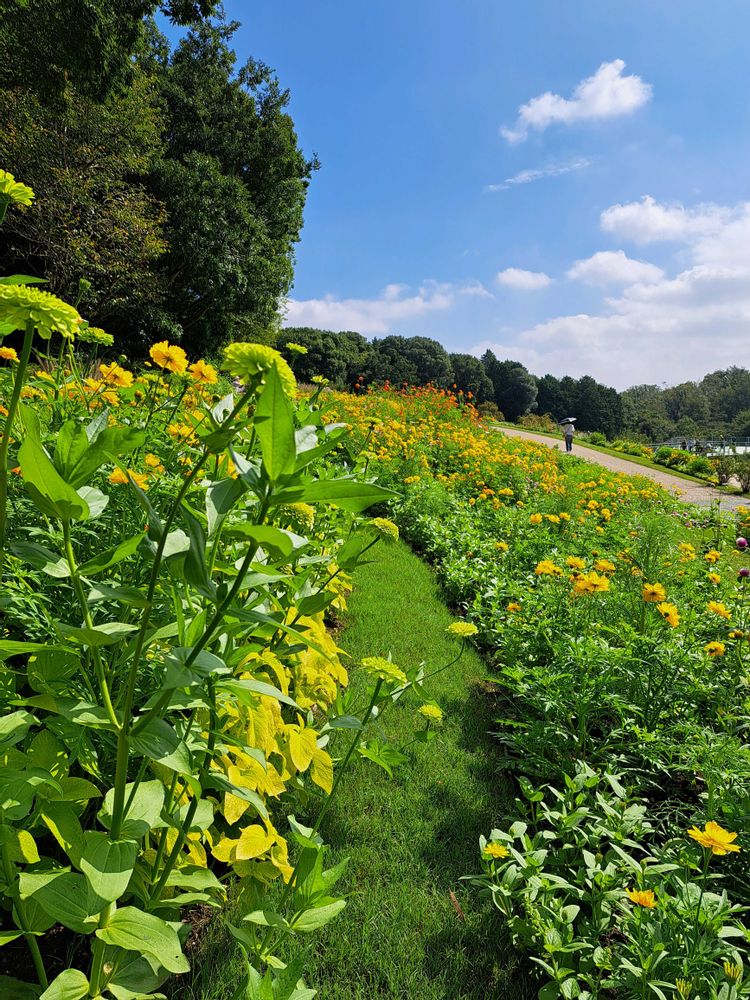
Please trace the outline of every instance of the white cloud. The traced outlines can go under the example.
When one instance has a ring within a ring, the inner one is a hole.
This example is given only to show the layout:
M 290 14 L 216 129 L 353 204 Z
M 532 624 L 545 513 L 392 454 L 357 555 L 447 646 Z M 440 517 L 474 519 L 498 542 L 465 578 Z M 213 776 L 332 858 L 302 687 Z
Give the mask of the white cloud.
M 662 269 L 651 263 L 630 258 L 621 250 L 616 251 L 601 251 L 584 260 L 578 260 L 567 272 L 568 278 L 594 285 L 620 284 L 629 285 L 640 282 L 649 283 L 661 280 L 664 276 Z
M 525 184 L 549 177 L 559 176 L 567 173 L 584 169 L 591 165 L 595 161 L 582 157 L 552 163 L 540 168 L 523 170 L 499 183 L 486 185 L 484 189 L 487 194 L 509 189 L 514 186 Z
M 618 297 L 604 298 L 600 315 L 580 314 L 555 317 L 520 333 L 512 349 L 504 348 L 506 356 L 517 358 L 538 374 L 589 374 L 620 389 L 639 382 L 678 382 L 702 377 L 708 371 L 743 363 L 750 338 L 750 260 L 746 249 L 750 246 L 750 201 L 736 206 L 700 206 L 688 209 L 681 206 L 661 206 L 654 202 L 652 207 L 669 212 L 678 209 L 680 238 L 686 245 L 691 262 L 673 278 L 663 276 L 651 282 L 638 281 L 624 288 Z M 480 353 L 489 346 L 485 341 L 473 350 Z M 659 225 L 650 232 L 664 232 L 664 226 Z M 655 212 L 650 218 L 664 218 Z
M 511 144 L 518 144 L 528 137 L 530 130 L 543 130 L 553 123 L 569 123 L 603 120 L 632 113 L 647 103 L 652 96 L 652 87 L 636 75 L 623 76 L 624 60 L 618 59 L 611 62 L 602 63 L 596 73 L 580 82 L 570 99 L 547 91 L 518 108 L 518 117 L 514 128 L 502 127 L 501 134 Z
M 689 241 L 696 237 L 721 231 L 732 215 L 731 209 L 714 204 L 704 204 L 688 210 L 679 202 L 667 204 L 658 203 L 653 197 L 646 195 L 640 201 L 614 205 L 602 212 L 600 219 L 601 229 L 639 243 L 646 243 L 662 241 Z
M 299 300 L 291 299 L 287 302 L 284 326 L 309 326 L 336 331 L 353 330 L 365 335 L 388 334 L 393 323 L 417 317 L 431 312 L 447 310 L 453 306 L 458 296 L 494 297 L 479 281 L 474 280 L 461 284 L 441 283 L 430 280 L 425 282 L 415 291 L 410 294 L 410 286 L 403 284 L 388 284 L 377 297 L 369 299 L 339 299 L 331 295 L 318 299 Z
M 511 267 L 499 272 L 496 277 L 497 283 L 503 286 L 526 291 L 534 291 L 542 289 L 551 284 L 552 280 L 545 272 L 535 272 Z

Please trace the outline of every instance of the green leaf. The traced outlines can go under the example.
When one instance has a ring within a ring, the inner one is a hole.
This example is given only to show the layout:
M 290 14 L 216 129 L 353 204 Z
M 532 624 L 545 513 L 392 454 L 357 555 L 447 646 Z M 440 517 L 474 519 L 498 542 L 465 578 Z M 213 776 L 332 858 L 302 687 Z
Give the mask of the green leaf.
M 62 556 L 37 543 L 25 542 L 18 542 L 9 546 L 12 552 L 23 561 L 52 577 L 62 579 L 70 576 L 70 570 L 66 559 Z
M 176 932 L 169 924 L 154 915 L 130 906 L 126 906 L 116 910 L 106 927 L 96 930 L 96 935 L 107 944 L 154 957 L 168 971 L 176 974 L 189 971 L 189 965 L 182 952 L 180 941 Z
M 4 931 L 0 931 L 0 947 L 15 940 L 22 935 L 22 931 L 16 931 L 6 930 Z
M 169 976 L 154 957 L 130 952 L 124 954 L 108 947 L 105 952 L 105 961 L 109 961 L 116 956 L 117 960 L 114 974 L 108 983 L 108 990 L 115 996 L 116 1000 L 134 1000 L 138 998 L 149 997 Z
M 253 425 L 259 439 L 264 466 L 270 481 L 274 483 L 283 475 L 293 470 L 296 457 L 293 411 L 275 366 L 271 366 L 265 374 L 265 385 L 256 406 Z
M 76 652 L 53 647 L 49 647 L 38 651 L 29 658 L 27 666 L 27 676 L 31 687 L 38 692 L 52 692 L 66 680 L 81 670 L 80 656 Z
M 175 731 L 165 720 L 156 718 L 150 721 L 147 726 L 136 735 L 131 738 L 131 745 L 135 753 L 148 757 L 178 773 L 188 775 L 193 773 L 193 766 L 188 748 Z
M 93 895 L 85 877 L 65 869 L 42 872 L 21 872 L 19 879 L 19 890 L 21 899 L 31 898 L 52 918 L 71 930 L 81 934 L 90 934 L 97 928 L 98 915 L 102 907 L 102 901 Z
M 74 626 L 55 621 L 54 625 L 56 630 L 61 637 L 82 645 L 92 647 L 99 647 L 117 644 L 122 641 L 123 637 L 137 630 L 137 626 L 120 622 L 108 622 L 91 628 Z
M 290 697 L 274 686 L 267 683 L 250 678 L 242 679 L 228 678 L 220 681 L 218 685 L 219 689 L 231 691 L 243 703 L 252 705 L 257 703 L 257 696 L 264 695 L 275 699 L 284 704 L 302 711 L 299 705 Z
M 245 523 L 229 525 L 224 532 L 224 536 L 230 538 L 245 538 L 250 540 L 267 551 L 272 558 L 280 558 L 284 559 L 291 555 L 293 548 L 293 541 L 287 533 L 276 527 L 269 525 L 257 525 Z
M 56 438 L 54 457 L 54 465 L 64 480 L 75 488 L 85 484 L 90 473 L 98 469 L 98 461 L 97 450 L 92 448 L 85 426 L 72 419 L 64 422 L 57 433 Z
M 242 920 L 259 926 L 280 927 L 288 927 L 289 925 L 285 918 L 280 914 L 273 911 L 265 910 L 256 910 L 245 915 Z
M 22 274 L 13 275 L 0 277 L 0 284 L 23 285 L 47 283 L 48 279 Z
M 107 834 L 99 831 L 86 831 L 85 836 L 85 844 L 79 867 L 88 880 L 93 892 L 107 903 L 114 902 L 125 893 L 132 874 L 139 847 L 134 840 L 111 840 Z
M 3 661 L 9 657 L 19 655 L 26 655 L 53 650 L 64 651 L 64 647 L 42 643 L 5 640 L 0 641 L 0 661 Z
M 165 787 L 158 779 L 140 783 L 134 795 L 122 826 L 123 835 L 137 839 L 141 838 L 152 829 L 162 828 L 166 825 L 161 816 L 165 799 Z M 102 825 L 109 829 L 111 825 L 114 789 L 106 793 L 103 805 L 98 815 Z M 125 801 L 130 800 L 133 784 L 129 783 L 125 788 Z
M 207 788 L 215 788 L 223 792 L 228 792 L 236 797 L 248 802 L 253 806 L 261 817 L 268 818 L 268 814 L 266 806 L 262 798 L 253 790 L 236 785 L 222 773 L 216 770 L 211 770 L 204 783 Z
M 80 566 L 80 573 L 84 576 L 89 577 L 108 569 L 134 554 L 141 542 L 146 537 L 144 533 L 140 533 L 103 552 L 89 560 Z
M 0 811 L 6 820 L 18 820 L 24 818 L 31 810 L 34 799 L 41 787 L 45 785 L 59 788 L 58 783 L 45 771 L 34 768 L 27 771 L 19 771 L 9 768 L 1 768 L 0 773 Z
M 84 847 L 84 834 L 79 820 L 72 806 L 65 802 L 57 801 L 49 801 L 44 803 L 40 811 L 41 818 L 57 842 L 74 865 L 78 868 Z
M 212 601 L 214 601 L 216 589 L 209 575 L 205 552 L 206 536 L 200 523 L 183 502 L 181 510 L 182 517 L 186 527 L 190 543 L 184 566 L 184 575 L 186 582 L 194 587 L 200 595 Z
M 75 969 L 66 969 L 58 975 L 42 994 L 39 1000 L 81 1000 L 89 994 L 89 983 L 83 972 Z
M 77 489 L 78 495 L 88 504 L 90 513 L 89 520 L 94 520 L 100 517 L 109 504 L 109 496 L 98 489 L 91 486 L 85 485 Z
M 337 916 L 346 905 L 346 901 L 342 898 L 332 903 L 307 910 L 295 918 L 290 925 L 293 930 L 306 933 L 316 930 L 324 926 Z
M 37 719 L 27 711 L 19 710 L 0 717 L 0 746 L 10 746 L 16 744 L 25 737 L 32 725 L 37 724 Z
M 142 608 L 148 606 L 146 595 L 134 587 L 123 586 L 119 587 L 113 587 L 103 583 L 98 583 L 92 587 L 87 596 L 87 602 L 91 604 L 107 600 L 134 607 Z
M 202 649 L 188 667 L 187 662 L 190 658 L 193 651 L 191 647 L 173 647 L 165 659 L 167 669 L 162 684 L 164 689 L 175 688 L 183 688 L 203 683 L 207 677 L 230 673 L 230 669 L 219 657 Z
M 31 437 L 27 437 L 19 449 L 18 458 L 25 486 L 32 500 L 41 512 L 48 516 L 62 520 L 87 520 L 90 512 L 87 504 L 59 474 L 40 444 Z
M 242 480 L 229 477 L 213 483 L 207 488 L 205 502 L 207 518 L 208 536 L 212 537 L 216 529 L 230 510 L 234 507 L 237 502 L 247 491 L 247 486 Z
M 351 479 L 335 479 L 310 481 L 283 489 L 273 494 L 271 498 L 271 506 L 303 502 L 313 503 L 330 502 L 345 510 L 357 513 L 376 503 L 393 498 L 396 494 L 392 491 L 376 485 Z
M 38 1000 L 39 995 L 37 987 L 9 976 L 0 976 L 0 996 L 5 1000 Z

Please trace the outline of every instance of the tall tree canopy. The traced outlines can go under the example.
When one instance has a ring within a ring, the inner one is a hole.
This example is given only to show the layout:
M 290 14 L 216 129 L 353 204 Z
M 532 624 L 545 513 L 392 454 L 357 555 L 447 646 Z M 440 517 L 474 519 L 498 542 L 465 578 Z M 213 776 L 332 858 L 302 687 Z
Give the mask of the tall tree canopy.
M 494 387 L 494 401 L 508 420 L 514 421 L 533 409 L 537 396 L 537 387 L 536 380 L 521 363 L 509 360 L 499 361 L 489 349 L 481 359 L 488 376 Z
M 488 401 L 494 401 L 494 387 L 486 372 L 481 360 L 466 353 L 451 353 L 449 357 L 453 370 L 453 381 L 457 390 L 467 393 L 471 392 L 477 404 Z

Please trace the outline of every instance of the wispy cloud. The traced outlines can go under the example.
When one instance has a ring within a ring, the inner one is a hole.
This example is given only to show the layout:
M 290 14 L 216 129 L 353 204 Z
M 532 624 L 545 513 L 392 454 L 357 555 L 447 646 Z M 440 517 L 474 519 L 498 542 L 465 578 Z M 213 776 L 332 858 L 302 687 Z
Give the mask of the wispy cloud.
M 510 189 L 513 186 L 526 184 L 550 177 L 554 177 L 584 169 L 592 165 L 594 160 L 583 157 L 577 157 L 572 159 L 554 162 L 539 168 L 527 169 L 521 171 L 499 183 L 486 185 L 484 190 L 487 194 Z
M 531 130 L 541 131 L 554 123 L 568 124 L 583 121 L 603 120 L 632 113 L 644 105 L 651 99 L 652 87 L 636 75 L 623 75 L 625 64 L 624 60 L 618 59 L 601 64 L 596 73 L 580 82 L 569 99 L 550 92 L 545 92 L 519 107 L 517 120 L 513 128 L 501 127 L 501 135 L 512 145 L 525 141 Z
M 496 282 L 502 286 L 524 291 L 536 291 L 547 287 L 552 283 L 552 279 L 545 272 L 535 272 L 518 268 L 510 267 L 496 274 Z

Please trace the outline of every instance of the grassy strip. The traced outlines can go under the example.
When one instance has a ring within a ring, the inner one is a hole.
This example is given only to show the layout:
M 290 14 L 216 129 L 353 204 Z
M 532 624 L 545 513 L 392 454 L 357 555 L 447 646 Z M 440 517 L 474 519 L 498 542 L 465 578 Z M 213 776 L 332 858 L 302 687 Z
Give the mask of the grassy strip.
M 477 686 L 487 671 L 475 651 L 467 649 L 458 663 L 429 682 L 429 695 L 441 705 L 446 717 L 434 741 L 408 747 L 409 762 L 395 771 L 393 780 L 370 761 L 357 760 L 321 833 L 330 847 L 326 860 L 328 866 L 349 857 L 349 870 L 336 889 L 352 894 L 342 915 L 326 928 L 310 961 L 306 978 L 325 1000 L 444 1000 L 447 996 L 459 1000 L 523 1000 L 537 995 L 522 958 L 507 945 L 499 913 L 458 880 L 479 869 L 477 836 L 506 823 L 513 792 L 492 766 L 496 751 L 488 734 L 493 728 L 493 705 Z M 433 573 L 402 543 L 377 549 L 377 560 L 358 569 L 346 624 L 336 640 L 356 661 L 366 656 L 390 654 L 402 666 L 423 662 L 432 670 L 454 659 L 458 646 L 443 631 L 455 619 L 441 600 Z M 231 944 L 217 927 L 191 962 L 199 975 L 171 993 L 177 1000 L 229 1000 L 237 986 L 237 970 Z M 395 746 L 405 746 L 425 721 L 415 712 L 419 702 L 411 695 L 390 710 L 383 726 Z
M 735 495 L 741 495 L 742 491 L 736 487 L 724 486 L 719 486 L 716 482 L 679 471 L 667 466 L 659 464 L 641 456 L 635 456 L 606 447 L 592 444 L 576 437 L 574 448 L 584 448 L 617 458 L 697 484 L 710 487 L 724 493 Z M 516 424 L 505 422 L 499 422 L 493 425 L 501 429 L 505 427 L 530 434 L 551 438 L 562 442 L 564 439 L 561 433 L 528 429 Z

